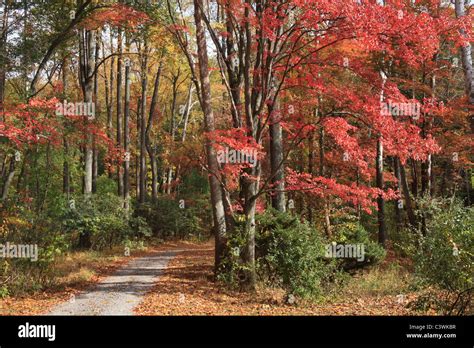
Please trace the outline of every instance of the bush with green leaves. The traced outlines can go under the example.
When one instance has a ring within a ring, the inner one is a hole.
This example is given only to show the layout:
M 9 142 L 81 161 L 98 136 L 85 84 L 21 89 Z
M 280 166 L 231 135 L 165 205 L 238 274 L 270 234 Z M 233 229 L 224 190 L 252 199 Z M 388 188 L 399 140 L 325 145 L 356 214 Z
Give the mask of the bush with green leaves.
M 289 293 L 299 297 L 316 299 L 336 287 L 342 281 L 347 280 L 348 276 L 344 271 L 355 262 L 359 268 L 378 262 L 384 258 L 385 254 L 384 249 L 371 239 L 369 234 L 359 223 L 352 221 L 340 224 L 335 228 L 336 232 L 333 240 L 339 243 L 364 244 L 365 248 L 365 260 L 360 262 L 354 260 L 331 258 L 326 257 L 326 247 L 330 242 L 322 234 L 306 222 L 302 222 L 299 216 L 270 209 L 256 217 L 256 255 L 257 273 L 259 280 L 269 285 L 283 288 Z M 244 223 L 241 219 L 237 219 L 236 229 L 229 237 L 227 244 L 229 252 L 224 261 L 220 279 L 235 285 L 239 280 L 244 270 L 245 265 L 241 259 L 241 252 L 245 246 Z
M 100 197 L 94 196 L 87 198 L 81 197 L 76 199 L 72 205 L 64 210 L 63 221 L 62 226 L 64 231 L 72 234 L 72 238 L 77 241 L 76 246 L 80 243 L 82 239 L 87 238 L 92 249 L 99 250 L 116 245 L 127 239 L 150 236 L 151 232 L 145 221 L 140 218 L 135 218 L 123 208 L 123 200 L 119 197 L 113 194 L 107 194 Z M 79 245 L 86 248 L 89 245 Z
M 340 267 L 341 267 L 345 270 L 360 268 L 378 263 L 384 259 L 386 255 L 384 248 L 377 242 L 372 239 L 369 232 L 365 229 L 363 225 L 358 222 L 357 217 L 346 216 L 345 220 L 337 225 L 331 227 L 334 232 L 334 235 L 331 242 L 335 242 L 338 244 L 351 244 L 355 245 L 360 244 L 364 246 L 364 259 L 360 261 L 356 259 L 343 259 L 339 260 Z
M 285 288 L 288 293 L 304 298 L 316 298 L 322 295 L 326 287 L 333 282 L 337 271 L 335 261 L 324 257 L 326 242 L 321 233 L 310 227 L 308 223 L 300 221 L 299 216 L 278 212 L 274 210 L 270 210 L 257 217 L 256 252 L 259 278 L 265 282 Z
M 416 274 L 423 284 L 448 291 L 451 295 L 443 303 L 439 303 L 439 309 L 450 314 L 461 314 L 470 308 L 474 289 L 474 209 L 470 207 L 464 207 L 458 202 L 447 200 L 431 200 L 430 204 L 425 204 L 425 214 L 428 218 L 426 224 L 426 235 L 424 236 L 420 233 L 407 252 L 414 258 Z
M 136 211 L 136 215 L 143 218 L 151 228 L 153 235 L 162 239 L 177 238 L 196 238 L 201 239 L 209 237 L 211 232 L 211 226 L 209 222 L 212 221 L 212 217 L 208 202 L 207 197 L 201 197 L 193 199 L 175 199 L 167 197 L 160 197 L 153 203 L 142 204 Z
M 59 230 L 57 223 L 45 214 L 36 214 L 20 207 L 16 212 L 6 211 L 0 212 L 0 244 L 5 245 L 6 243 L 20 245 L 36 245 L 38 254 L 33 256 L 38 258 L 33 260 L 26 258 L 10 258 L 0 259 L 0 298 L 12 295 L 19 295 L 29 291 L 41 290 L 48 286 L 54 282 L 54 261 L 56 257 L 66 251 L 70 246 L 68 238 Z

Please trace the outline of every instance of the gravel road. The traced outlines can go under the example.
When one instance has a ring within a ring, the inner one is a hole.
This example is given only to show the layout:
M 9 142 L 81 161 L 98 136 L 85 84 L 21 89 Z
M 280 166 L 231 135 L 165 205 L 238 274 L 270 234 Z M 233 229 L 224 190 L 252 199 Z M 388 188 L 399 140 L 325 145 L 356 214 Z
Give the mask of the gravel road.
M 141 301 L 146 292 L 150 291 L 155 283 L 166 268 L 168 263 L 179 251 L 160 252 L 133 260 L 110 276 L 104 279 L 89 291 L 84 292 L 75 296 L 70 300 L 55 307 L 48 315 L 134 315 L 133 310 Z

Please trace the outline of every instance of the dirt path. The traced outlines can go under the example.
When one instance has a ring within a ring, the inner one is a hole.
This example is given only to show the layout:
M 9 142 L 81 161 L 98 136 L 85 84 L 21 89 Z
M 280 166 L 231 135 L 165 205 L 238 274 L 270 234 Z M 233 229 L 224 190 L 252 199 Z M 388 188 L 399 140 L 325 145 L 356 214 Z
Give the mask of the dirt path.
M 57 306 L 47 314 L 52 315 L 134 315 L 133 310 L 142 300 L 146 292 L 150 291 L 153 287 L 166 268 L 169 261 L 182 250 L 172 250 L 159 252 L 143 257 L 135 259 L 117 271 L 112 275 L 99 282 L 94 288 L 89 291 L 83 292 L 75 296 L 69 301 Z

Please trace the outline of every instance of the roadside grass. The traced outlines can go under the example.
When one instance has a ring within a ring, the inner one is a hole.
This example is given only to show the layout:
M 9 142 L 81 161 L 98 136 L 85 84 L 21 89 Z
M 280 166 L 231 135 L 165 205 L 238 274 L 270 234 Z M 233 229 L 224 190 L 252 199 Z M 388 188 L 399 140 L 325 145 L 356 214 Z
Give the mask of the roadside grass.
M 18 268 L 12 268 L 10 264 L 13 260 L 2 260 L 9 261 L 10 268 L 5 269 L 9 272 L 5 275 L 0 267 L 0 291 L 4 281 L 8 280 L 11 290 L 3 294 L 0 293 L 0 315 L 35 315 L 47 313 L 55 305 L 68 300 L 74 295 L 84 290 L 110 274 L 134 258 L 143 256 L 153 251 L 161 251 L 185 248 L 188 242 L 174 241 L 165 241 L 158 239 L 151 239 L 146 244 L 130 245 L 130 256 L 126 256 L 122 245 L 100 251 L 73 251 L 57 256 L 47 272 L 38 267 Z
M 66 300 L 76 293 L 95 283 L 135 257 L 139 256 L 149 251 L 149 247 L 139 250 L 132 250 L 130 256 L 125 256 L 124 247 L 118 246 L 102 251 L 72 251 L 56 257 L 52 264 L 46 269 L 35 265 L 27 267 L 19 267 L 14 264 L 19 260 L 3 260 L 0 276 L 0 315 L 26 315 L 42 313 L 57 303 Z
M 409 291 L 412 278 L 413 278 L 409 271 L 405 269 L 397 263 L 394 263 L 387 267 L 377 266 L 354 276 L 342 289 L 342 295 L 349 295 L 357 297 L 362 296 L 374 296 L 399 295 Z
M 108 270 L 116 268 L 118 262 L 119 262 L 125 258 L 123 247 L 114 247 L 114 248 L 99 252 L 95 251 L 87 251 L 73 252 L 59 257 L 55 262 L 53 275 L 55 280 L 54 289 L 63 289 L 72 286 L 79 286 L 92 281 L 99 275 L 104 273 Z

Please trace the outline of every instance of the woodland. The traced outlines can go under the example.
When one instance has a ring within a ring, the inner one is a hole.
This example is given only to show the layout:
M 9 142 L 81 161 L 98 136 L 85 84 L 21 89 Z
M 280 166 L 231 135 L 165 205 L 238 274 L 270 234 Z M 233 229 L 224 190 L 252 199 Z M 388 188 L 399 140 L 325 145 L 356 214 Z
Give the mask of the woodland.
M 329 305 L 334 314 L 367 314 L 367 309 L 357 307 L 356 298 L 368 299 L 375 309 L 368 314 L 472 314 L 474 289 L 473 138 L 474 125 L 473 12 L 471 0 L 119 0 L 0 0 L 0 244 L 7 246 L 0 258 L 0 314 L 36 313 L 46 300 L 93 281 L 109 264 L 174 243 L 187 245 L 194 251 L 177 257 L 161 283 L 146 296 L 138 314 L 219 314 L 229 304 L 230 314 L 317 314 Z M 37 245 L 37 261 L 5 253 L 11 245 Z M 194 269 L 193 290 L 185 295 L 172 280 L 190 276 L 176 266 Z M 207 309 L 174 307 L 201 295 Z M 159 296 L 167 288 L 175 302 Z M 250 300 L 256 302 L 261 310 L 247 309 Z M 214 300 L 223 291 L 230 302 Z

